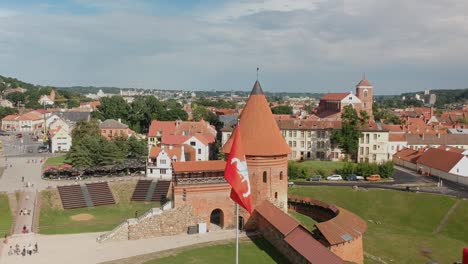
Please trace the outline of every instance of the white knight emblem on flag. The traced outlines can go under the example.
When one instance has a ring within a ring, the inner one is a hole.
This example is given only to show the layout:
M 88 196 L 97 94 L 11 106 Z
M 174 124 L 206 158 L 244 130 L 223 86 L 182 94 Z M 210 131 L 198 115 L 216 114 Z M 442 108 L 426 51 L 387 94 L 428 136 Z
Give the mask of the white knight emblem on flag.
M 247 182 L 248 189 L 247 192 L 243 193 L 243 197 L 245 198 L 249 196 L 251 194 L 250 183 L 248 172 L 247 162 L 246 161 L 242 161 L 237 158 L 232 158 L 231 163 L 232 165 L 235 161 L 236 163 L 236 167 L 239 174 L 242 178 L 242 182 L 248 181 Z

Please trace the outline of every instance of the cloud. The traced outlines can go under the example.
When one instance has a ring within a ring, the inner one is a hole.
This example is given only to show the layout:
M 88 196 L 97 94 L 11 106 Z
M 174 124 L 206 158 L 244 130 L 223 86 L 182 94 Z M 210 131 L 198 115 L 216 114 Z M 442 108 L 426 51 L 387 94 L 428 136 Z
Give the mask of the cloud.
M 159 8 L 145 2 L 76 0 L 74 4 L 90 8 L 98 8 L 99 12 L 74 14 L 69 12 L 49 13 L 42 10 L 0 10 L 0 74 L 14 76 L 32 82 L 56 85 L 102 85 L 133 86 L 164 89 L 249 89 L 258 64 L 261 69 L 261 77 L 267 90 L 287 90 L 319 92 L 325 90 L 348 90 L 357 82 L 361 72 L 365 70 L 381 94 L 425 88 L 462 88 L 468 79 L 463 71 L 468 63 L 468 17 L 463 12 L 468 9 L 468 1 L 448 0 L 442 4 L 437 0 L 404 1 L 400 0 L 344 0 L 286 1 L 273 0 L 232 2 L 188 14 L 166 16 L 153 14 L 147 10 Z M 448 81 L 443 76 L 451 76 Z

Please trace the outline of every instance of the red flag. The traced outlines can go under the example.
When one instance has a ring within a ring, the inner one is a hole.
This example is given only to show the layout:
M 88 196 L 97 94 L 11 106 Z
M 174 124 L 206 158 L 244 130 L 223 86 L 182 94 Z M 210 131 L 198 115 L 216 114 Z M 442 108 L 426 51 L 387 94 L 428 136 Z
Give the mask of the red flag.
M 239 123 L 234 132 L 233 142 L 231 148 L 227 161 L 226 166 L 225 173 L 225 178 L 232 187 L 230 196 L 232 200 L 247 210 L 252 215 L 252 200 L 251 187 L 249 177 L 247 164 L 241 141 L 240 128 L 239 130 Z

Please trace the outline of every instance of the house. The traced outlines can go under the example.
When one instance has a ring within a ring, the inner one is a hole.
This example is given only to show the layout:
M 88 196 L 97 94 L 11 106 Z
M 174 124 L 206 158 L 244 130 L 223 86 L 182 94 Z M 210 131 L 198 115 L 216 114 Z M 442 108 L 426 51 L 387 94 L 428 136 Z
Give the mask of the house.
M 416 149 L 428 147 L 438 147 L 442 145 L 445 146 L 459 148 L 464 149 L 468 149 L 468 134 L 406 134 L 407 144 L 410 149 L 411 148 Z
M 49 95 L 42 95 L 39 100 L 38 99 L 39 104 L 44 105 L 54 105 L 55 101 L 55 99 L 56 95 L 55 90 L 52 90 Z
M 357 160 L 359 162 L 382 163 L 391 159 L 389 152 L 388 154 L 389 135 L 389 131 L 383 130 L 379 123 L 374 125 L 372 124 L 365 128 L 361 130 L 362 135 L 359 140 L 359 146 Z
M 91 102 L 86 102 L 80 103 L 80 107 L 78 108 L 82 108 L 91 109 L 89 110 L 93 111 L 97 110 L 97 107 L 101 105 L 100 101 L 93 101 Z
M 8 131 L 29 132 L 35 132 L 39 131 L 43 129 L 44 119 L 44 115 L 39 112 L 35 111 L 31 111 L 25 114 L 17 115 L 8 115 L 2 119 L 2 130 Z
M 406 134 L 404 133 L 389 133 L 388 146 L 388 151 L 387 151 L 390 156 L 390 159 L 392 159 L 393 155 L 399 151 L 405 148 L 407 148 L 408 144 L 407 145 Z
M 0 99 L 0 106 L 2 107 L 6 107 L 13 108 L 13 103 L 8 100 L 4 99 Z
M 163 180 L 172 180 L 172 162 L 182 162 L 195 160 L 195 149 L 190 146 L 191 145 L 183 144 L 178 146 L 166 146 L 162 145 L 161 147 L 153 146 L 150 150 L 148 158 L 146 172 L 146 176 Z
M 110 139 L 118 137 L 122 137 L 127 138 L 135 134 L 134 130 L 129 129 L 128 125 L 121 123 L 120 119 L 117 121 L 113 119 L 107 119 L 100 124 L 101 134 L 101 135 L 107 139 Z
M 54 121 L 49 124 L 48 129 L 51 130 L 56 130 L 60 128 L 65 130 L 67 133 L 71 133 L 72 129 L 73 129 L 74 125 L 72 122 L 64 120 L 64 119 L 59 117 L 55 119 L 54 120 Z
M 192 147 L 196 151 L 193 160 L 202 161 L 209 160 L 209 141 L 204 137 L 198 134 L 193 135 L 184 136 L 180 135 L 168 135 L 163 137 L 161 143 L 163 145 L 173 146 L 188 145 Z
M 206 138 L 206 139 L 210 144 L 215 142 L 217 133 L 216 129 L 205 120 L 197 121 L 183 121 L 179 120 L 173 121 L 161 121 L 153 120 L 150 126 L 148 134 L 148 144 L 153 146 L 158 145 L 161 141 L 162 137 L 166 135 L 181 135 L 185 136 L 198 134 Z
M 57 127 L 56 129 L 50 129 L 49 132 L 49 138 L 50 142 L 51 150 L 52 153 L 69 151 L 72 145 L 72 138 L 69 133 L 66 129 L 61 127 Z

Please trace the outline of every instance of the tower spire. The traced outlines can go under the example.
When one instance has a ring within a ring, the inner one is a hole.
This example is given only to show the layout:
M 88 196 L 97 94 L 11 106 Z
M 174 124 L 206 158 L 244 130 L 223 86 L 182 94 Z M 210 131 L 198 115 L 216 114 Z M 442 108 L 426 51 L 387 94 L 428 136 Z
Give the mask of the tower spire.
M 256 75 L 256 79 L 258 82 L 258 78 L 259 68 L 257 65 Z

